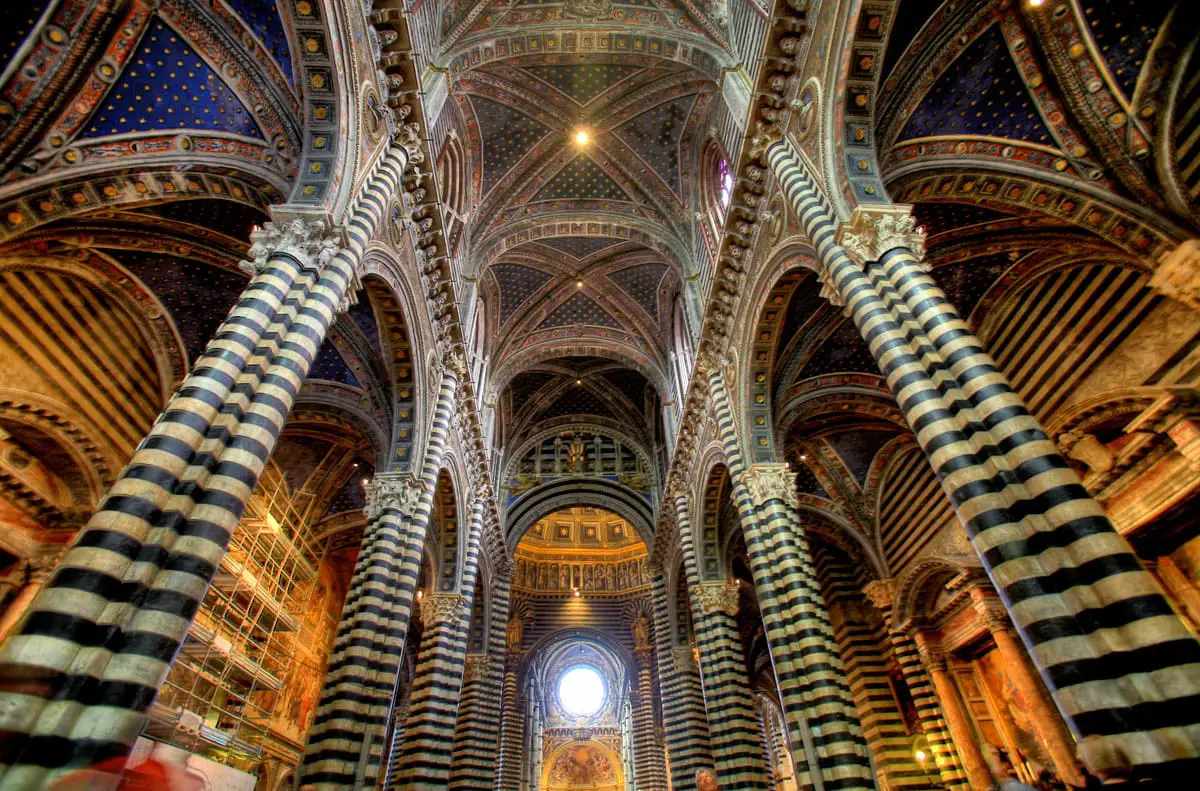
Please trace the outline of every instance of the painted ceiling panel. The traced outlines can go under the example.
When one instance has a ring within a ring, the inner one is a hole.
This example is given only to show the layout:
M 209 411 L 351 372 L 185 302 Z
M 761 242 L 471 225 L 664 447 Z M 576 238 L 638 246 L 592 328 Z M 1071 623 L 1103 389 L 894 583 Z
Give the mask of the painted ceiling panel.
M 613 417 L 611 410 L 591 392 L 581 387 L 572 387 L 564 392 L 554 403 L 539 416 L 539 421 L 561 416 L 577 414 L 584 415 L 588 414 L 606 417 Z
M 860 484 L 865 483 L 871 463 L 880 448 L 896 434 L 892 432 L 864 430 L 855 430 L 831 435 L 826 438 L 846 467 Z
M 81 136 L 87 138 L 136 132 L 190 130 L 231 133 L 261 139 L 263 135 L 250 113 L 228 86 L 172 28 L 157 16 L 150 23 L 137 52 L 131 58 L 124 72 L 110 90 Z
M 51 0 L 19 0 L 0 4 L 0 63 L 8 64 L 20 47 L 27 35 L 31 32 Z
M 358 302 L 350 307 L 348 314 L 351 319 L 367 338 L 372 347 L 382 358 L 383 354 L 379 332 L 373 309 L 368 298 L 365 293 L 359 291 Z
M 232 201 L 215 199 L 199 199 L 168 202 L 141 211 L 154 214 L 165 219 L 188 223 L 221 233 L 234 239 L 248 242 L 250 232 L 253 226 L 267 221 L 267 215 L 261 211 L 250 206 Z
M 374 467 L 364 460 L 360 460 L 359 465 L 354 474 L 349 477 L 335 496 L 331 499 L 330 504 L 326 511 L 325 516 L 332 514 L 347 512 L 359 513 L 365 506 L 365 495 L 362 480 L 373 477 Z
M 535 394 L 549 382 L 557 377 L 553 374 L 535 371 L 520 374 L 514 378 L 510 385 L 510 391 L 514 409 L 520 409 Z
M 290 49 L 280 13 L 274 0 L 226 0 L 230 7 L 240 16 L 266 48 L 290 83 L 294 84 Z
M 965 49 L 944 73 L 938 78 L 904 127 L 899 140 L 945 135 L 975 135 L 999 137 L 1052 146 L 1053 140 L 1027 91 L 1008 50 L 999 26 L 993 25 Z
M 492 266 L 490 270 L 500 293 L 499 321 L 501 326 L 507 323 L 522 303 L 546 284 L 553 277 L 536 269 L 510 263 L 499 263 Z
M 330 340 L 326 340 L 322 346 L 313 364 L 309 374 L 309 379 L 323 379 L 355 387 L 361 386 L 358 380 L 348 367 L 341 355 Z
M 602 375 L 621 391 L 632 404 L 640 410 L 643 405 L 647 381 L 641 373 L 628 369 L 607 372 Z
M 893 17 L 893 21 L 881 73 L 883 79 L 886 79 L 908 46 L 945 0 L 899 0 Z
M 667 269 L 666 264 L 650 263 L 619 270 L 607 276 L 639 305 L 648 315 L 657 320 L 658 316 L 658 288 Z
M 599 326 L 616 329 L 621 329 L 621 324 L 597 303 L 586 295 L 577 293 L 573 295 L 550 313 L 537 329 L 548 329 L 565 326 L 580 325 Z
M 684 132 L 687 120 L 696 98 L 693 94 L 666 102 L 630 120 L 616 130 L 616 134 L 640 156 L 646 163 L 650 165 L 678 195 L 681 191 L 679 168 L 679 144 Z
M 820 375 L 843 372 L 853 372 L 879 374 L 879 368 L 866 346 L 857 328 L 852 321 L 846 320 L 822 343 L 802 371 L 799 378 L 804 379 Z
M 329 450 L 330 443 L 308 436 L 292 436 L 285 433 L 280 439 L 271 459 L 278 464 L 292 492 L 298 491 L 308 479 Z
M 798 491 L 802 493 L 815 495 L 829 499 L 829 495 L 810 468 L 805 464 L 801 463 L 796 466 L 796 482 Z
M 203 263 L 170 255 L 131 251 L 115 250 L 110 253 L 148 286 L 167 308 L 185 345 L 189 360 L 195 360 L 203 351 L 207 343 L 246 285 L 246 277 Z
M 549 132 L 546 127 L 507 105 L 479 96 L 472 96 L 471 100 L 478 120 L 480 133 L 483 143 L 483 192 L 487 192 L 540 140 Z
M 1134 3 L 1091 0 L 1082 5 L 1093 35 L 1116 81 L 1126 96 L 1131 98 L 1146 55 L 1166 15 L 1178 0 L 1140 0 Z
M 969 226 L 1010 218 L 1010 215 L 992 208 L 972 204 L 945 202 L 938 201 L 918 203 L 914 205 L 913 213 L 919 224 L 926 228 L 927 233 L 931 235 Z
M 585 105 L 604 93 L 617 84 L 642 70 L 640 67 L 625 65 L 605 64 L 580 64 L 578 65 L 550 65 L 532 66 L 523 70 L 531 75 L 547 83 L 563 94 L 581 105 Z
M 959 263 L 935 268 L 933 275 L 934 279 L 943 290 L 962 316 L 968 316 L 992 283 L 1018 259 L 1023 256 L 1025 252 L 1011 252 L 983 256 Z
M 538 243 L 557 250 L 580 260 L 620 243 L 621 241 L 607 237 L 561 237 L 542 240 Z
M 560 200 L 564 199 L 630 201 L 629 197 L 619 185 L 593 161 L 585 155 L 579 154 L 564 167 L 534 196 L 533 201 Z

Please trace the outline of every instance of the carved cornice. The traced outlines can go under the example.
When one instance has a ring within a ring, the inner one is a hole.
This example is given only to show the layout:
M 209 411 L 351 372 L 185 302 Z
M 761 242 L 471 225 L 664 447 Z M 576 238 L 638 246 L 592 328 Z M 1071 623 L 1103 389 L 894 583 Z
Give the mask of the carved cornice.
M 796 473 L 792 472 L 786 463 L 778 464 L 763 463 L 752 465 L 744 474 L 742 480 L 746 486 L 752 501 L 758 507 L 772 500 L 779 500 L 794 509 L 798 507 L 798 495 L 796 487 Z
M 710 614 L 723 613 L 730 616 L 735 616 L 738 612 L 740 587 L 737 582 L 718 581 L 701 583 L 695 588 L 694 596 L 699 607 L 703 613 Z
M 463 675 L 463 683 L 486 680 L 491 675 L 495 664 L 492 660 L 492 656 L 485 654 L 468 654 L 465 660 Z
M 423 622 L 427 629 L 443 625 L 453 627 L 465 625 L 470 615 L 470 602 L 468 598 L 460 594 L 434 594 L 423 597 L 420 602 L 420 609 Z
M 909 250 L 917 261 L 924 261 L 926 232 L 917 226 L 910 204 L 885 206 L 856 206 L 850 221 L 841 224 L 834 240 L 843 246 L 849 254 L 862 264 L 879 260 L 884 254 L 893 249 L 902 248 Z M 922 264 L 922 271 L 929 271 L 929 264 Z
M 365 487 L 366 504 L 363 510 L 368 519 L 373 521 L 379 518 L 385 510 L 398 510 L 403 516 L 410 517 L 414 514 L 425 487 L 419 478 L 408 473 L 390 472 L 377 473 Z

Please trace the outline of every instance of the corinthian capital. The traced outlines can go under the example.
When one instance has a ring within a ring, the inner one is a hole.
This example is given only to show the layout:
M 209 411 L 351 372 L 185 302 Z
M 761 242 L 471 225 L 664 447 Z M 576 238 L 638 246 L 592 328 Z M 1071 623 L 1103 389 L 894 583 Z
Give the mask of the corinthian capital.
M 1166 296 L 1179 301 L 1193 308 L 1200 308 L 1200 239 L 1191 239 L 1182 243 L 1177 247 L 1161 256 L 1150 282 L 1151 286 Z
M 739 600 L 739 586 L 736 582 L 720 581 L 702 583 L 698 586 L 695 592 L 696 601 L 703 613 L 708 614 L 723 613 L 730 616 L 737 615 Z
M 366 504 L 363 513 L 372 521 L 380 517 L 385 509 L 396 509 L 408 517 L 414 514 L 424 488 L 423 484 L 419 478 L 405 473 L 385 472 L 376 474 L 374 478 L 365 485 Z
M 908 204 L 872 207 L 860 206 L 855 209 L 850 220 L 840 225 L 835 240 L 861 263 L 876 261 L 888 251 L 898 248 L 907 248 L 918 262 L 925 258 L 925 232 L 917 227 L 916 220 L 911 214 L 912 207 Z
M 427 629 L 438 625 L 457 626 L 465 623 L 470 613 L 470 603 L 466 596 L 459 594 L 432 594 L 424 597 L 420 602 L 421 617 Z
M 251 232 L 252 243 L 248 251 L 251 260 L 242 261 L 238 266 L 250 274 L 258 274 L 264 270 L 271 256 L 277 253 L 287 254 L 297 259 L 306 268 L 323 268 L 340 250 L 339 233 L 328 231 L 324 220 L 317 218 L 295 218 L 284 221 L 270 221 Z
M 795 481 L 797 475 L 790 470 L 787 464 L 773 464 L 764 463 L 753 465 L 746 470 L 742 479 L 746 486 L 754 505 L 762 505 L 771 500 L 779 500 L 794 508 L 798 506 L 798 499 Z

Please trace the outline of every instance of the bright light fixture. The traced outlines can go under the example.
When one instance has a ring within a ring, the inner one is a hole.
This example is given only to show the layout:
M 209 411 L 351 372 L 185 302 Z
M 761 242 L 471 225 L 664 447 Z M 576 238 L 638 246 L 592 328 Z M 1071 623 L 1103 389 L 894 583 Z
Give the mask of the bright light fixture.
M 588 144 L 590 140 L 590 133 L 585 129 L 577 129 L 574 135 L 574 140 L 577 145 L 584 146 Z

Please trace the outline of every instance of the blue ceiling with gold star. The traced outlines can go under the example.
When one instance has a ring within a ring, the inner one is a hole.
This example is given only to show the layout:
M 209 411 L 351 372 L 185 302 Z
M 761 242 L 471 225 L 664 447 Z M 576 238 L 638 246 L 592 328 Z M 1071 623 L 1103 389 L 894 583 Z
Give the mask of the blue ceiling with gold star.
M 665 102 L 628 121 L 616 130 L 616 134 L 637 152 L 639 156 L 651 166 L 677 194 L 681 192 L 679 167 L 680 163 L 680 143 L 686 127 L 688 117 L 697 98 L 693 95 Z
M 620 243 L 619 241 L 608 237 L 560 237 L 540 240 L 539 244 L 545 245 L 570 256 L 578 260 L 582 260 Z
M 613 417 L 612 411 L 597 397 L 588 390 L 581 387 L 574 387 L 567 390 L 549 407 L 538 416 L 539 421 L 567 415 L 598 415 L 604 417 Z
M 276 0 L 225 0 L 246 24 L 271 55 L 288 81 L 294 85 L 291 51 Z
M 993 25 L 968 46 L 934 84 L 906 123 L 899 139 L 903 141 L 926 137 L 976 135 L 1005 138 L 1052 146 L 1054 141 L 1026 89 L 998 26 Z
M 548 329 L 566 326 L 583 325 L 617 328 L 621 326 L 617 320 L 592 299 L 588 295 L 576 293 L 552 311 L 539 325 L 537 329 Z
M 580 154 L 563 167 L 534 197 L 534 201 L 544 201 L 570 199 L 630 201 L 628 194 L 598 165 L 586 155 Z
M 612 64 L 577 64 L 575 65 L 547 65 L 527 67 L 524 71 L 551 86 L 580 105 L 586 105 L 596 98 L 614 88 L 617 84 L 642 71 L 641 67 Z
M 1149 49 L 1170 9 L 1177 4 L 1177 0 L 1138 0 L 1134 2 L 1107 2 L 1094 0 L 1083 4 L 1083 11 L 1094 38 L 1118 85 L 1127 98 L 1132 98 L 1138 77 Z M 1195 14 L 1194 7 L 1189 13 Z
M 230 88 L 176 32 L 160 18 L 156 17 L 151 22 L 128 66 L 103 100 L 81 136 L 87 138 L 141 132 L 173 130 L 191 130 L 228 133 L 262 140 L 263 135 L 251 114 Z
M 499 321 L 501 326 L 507 323 L 522 304 L 531 296 L 543 287 L 552 279 L 551 275 L 533 268 L 512 263 L 503 262 L 493 265 L 489 270 L 496 282 L 500 300 Z
M 484 193 L 488 192 L 535 144 L 549 132 L 546 127 L 508 105 L 480 96 L 472 96 L 471 100 L 479 126 L 483 149 L 483 162 L 482 181 Z
M 0 5 L 0 63 L 9 63 L 50 3 L 50 0 L 14 0 Z
M 668 268 L 665 264 L 649 263 L 620 270 L 607 275 L 616 285 L 631 298 L 651 317 L 658 320 L 658 289 Z

